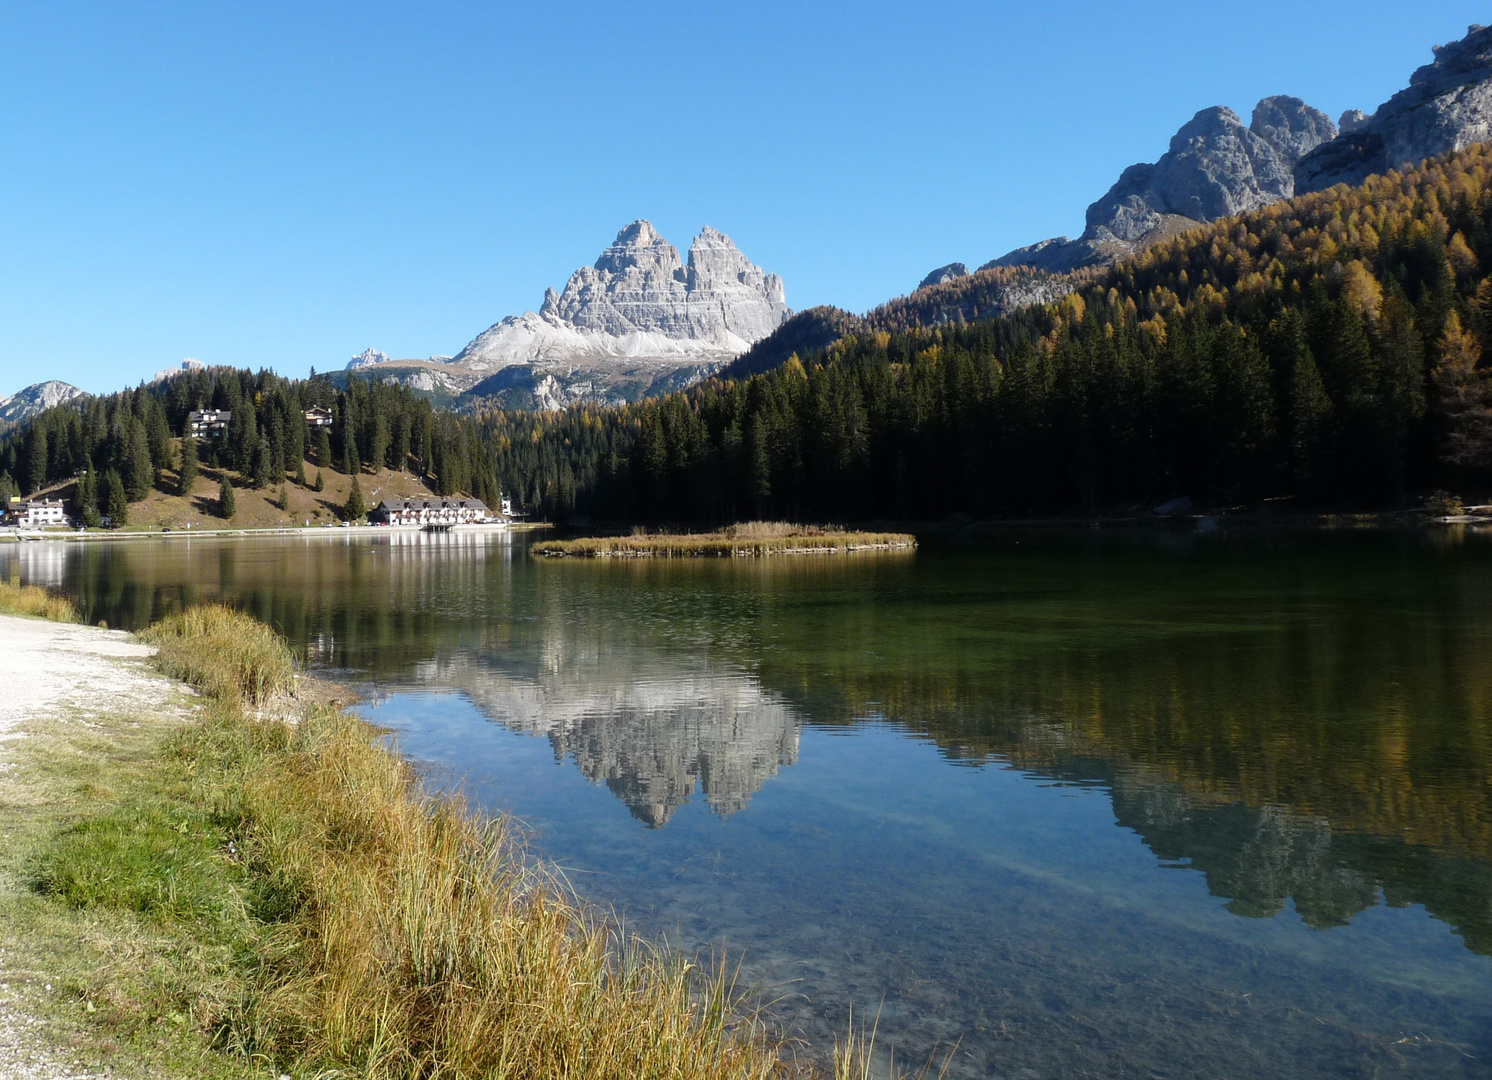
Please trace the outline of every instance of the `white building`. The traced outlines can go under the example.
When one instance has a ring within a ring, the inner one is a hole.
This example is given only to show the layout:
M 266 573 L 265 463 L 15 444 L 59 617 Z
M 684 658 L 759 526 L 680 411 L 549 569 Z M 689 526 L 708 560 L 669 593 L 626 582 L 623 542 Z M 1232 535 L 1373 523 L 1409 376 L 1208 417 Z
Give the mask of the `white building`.
M 318 407 L 314 407 L 304 411 L 304 417 L 307 425 L 313 428 L 324 428 L 332 426 L 333 418 L 330 410 Z
M 226 429 L 231 419 L 231 410 L 202 410 L 189 412 L 187 420 L 187 433 L 198 438 L 221 435 Z
M 441 499 L 383 500 L 370 515 L 370 520 L 376 524 L 403 525 L 449 525 L 485 522 L 490 519 L 490 510 L 481 499 L 469 498 L 465 499 Z
M 40 528 L 52 526 L 64 526 L 68 524 L 62 500 L 41 499 L 12 503 L 7 518 L 8 524 L 24 528 Z

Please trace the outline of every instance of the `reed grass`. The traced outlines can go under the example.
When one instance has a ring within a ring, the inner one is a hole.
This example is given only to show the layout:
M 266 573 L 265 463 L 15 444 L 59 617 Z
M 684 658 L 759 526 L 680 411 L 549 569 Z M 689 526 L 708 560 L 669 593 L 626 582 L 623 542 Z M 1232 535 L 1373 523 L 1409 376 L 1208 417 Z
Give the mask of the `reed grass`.
M 156 665 L 168 675 L 186 682 L 215 698 L 258 706 L 292 690 L 296 669 L 295 659 L 286 642 L 269 627 L 250 616 L 219 604 L 194 607 L 161 620 L 138 635 L 143 641 L 157 646 Z
M 592 558 L 637 557 L 751 557 L 884 550 L 909 550 L 916 547 L 915 536 L 899 533 L 849 531 L 832 527 L 795 525 L 787 522 L 750 522 L 733 525 L 719 531 L 695 534 L 647 533 L 635 531 L 630 535 L 546 541 L 533 545 L 530 550 L 535 556 Z
M 369 726 L 339 710 L 321 708 L 301 722 L 288 753 L 270 758 L 246 785 L 243 851 L 255 871 L 272 881 L 290 915 L 261 952 L 262 971 L 236 1028 L 245 1052 L 289 1056 L 307 1068 L 351 1068 L 366 1078 L 502 1076 L 522 1080 L 617 1077 L 762 1078 L 780 1075 L 776 1048 L 740 1006 L 724 967 L 711 976 L 687 959 L 647 946 L 578 901 L 543 866 L 526 857 L 508 822 L 475 814 L 456 800 L 424 795 L 406 765 L 377 743 Z
M 0 614 L 5 614 L 37 617 L 54 621 L 75 623 L 81 621 L 75 606 L 67 599 L 40 587 L 34 586 L 23 586 L 13 581 L 0 581 Z

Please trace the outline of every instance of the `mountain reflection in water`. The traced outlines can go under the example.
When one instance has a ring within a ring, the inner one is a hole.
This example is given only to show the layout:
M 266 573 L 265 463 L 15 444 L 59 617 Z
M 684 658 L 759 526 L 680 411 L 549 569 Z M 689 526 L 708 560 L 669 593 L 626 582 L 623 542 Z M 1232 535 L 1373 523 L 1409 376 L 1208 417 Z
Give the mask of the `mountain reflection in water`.
M 779 696 L 764 691 L 754 678 L 713 670 L 648 671 L 646 663 L 616 671 L 594 654 L 574 655 L 559 641 L 529 671 L 507 671 L 500 664 L 484 665 L 464 656 L 435 659 L 416 665 L 411 678 L 431 686 L 460 688 L 487 717 L 518 733 L 548 738 L 557 760 L 569 758 L 591 782 L 604 782 L 638 821 L 650 827 L 663 827 L 699 786 L 710 809 L 724 816 L 741 810 L 769 778 L 798 758 L 798 720 Z

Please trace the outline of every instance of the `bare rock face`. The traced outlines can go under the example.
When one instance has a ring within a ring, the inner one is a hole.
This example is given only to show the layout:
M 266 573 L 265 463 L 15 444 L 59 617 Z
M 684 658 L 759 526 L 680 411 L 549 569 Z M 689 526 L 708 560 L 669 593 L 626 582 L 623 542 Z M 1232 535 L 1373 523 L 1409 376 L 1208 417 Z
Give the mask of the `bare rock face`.
M 967 266 L 960 262 L 954 262 L 941 267 L 930 272 L 918 285 L 918 289 L 939 284 L 962 277 L 968 276 L 969 272 Z
M 687 266 L 681 263 L 677 249 L 661 237 L 648 221 L 639 220 L 622 230 L 593 266 L 575 271 L 562 294 L 547 291 L 540 317 L 584 331 L 594 331 L 620 338 L 633 333 L 649 333 L 729 347 L 745 342 L 739 351 L 777 328 L 788 314 L 781 279 L 756 267 L 734 245 L 729 237 L 707 226 L 691 245 Z
M 1330 118 L 1296 98 L 1282 95 L 1265 98 L 1256 105 L 1248 127 L 1232 110 L 1219 106 L 1201 110 L 1173 136 L 1168 150 L 1156 163 L 1129 166 L 1109 191 L 1087 209 L 1085 233 L 1076 241 L 1059 238 L 1012 251 L 985 266 L 1029 265 L 1055 273 L 1116 260 L 1172 234 L 1201 223 L 1245 212 L 1293 196 L 1295 163 L 1337 132 Z
M 52 407 L 86 396 L 85 392 L 74 386 L 57 380 L 50 380 L 27 387 L 8 397 L 0 397 L 0 423 L 21 423 Z
M 1492 29 L 1474 24 L 1463 39 L 1434 49 L 1435 60 L 1412 73 L 1409 86 L 1392 97 L 1370 116 L 1354 111 L 1350 125 L 1344 115 L 1341 135 L 1305 155 L 1295 167 L 1296 189 L 1301 192 L 1320 191 L 1339 183 L 1361 184 L 1368 176 L 1419 163 L 1423 159 L 1492 139 Z
M 370 347 L 353 357 L 345 367 L 349 371 L 361 369 L 383 363 L 388 363 L 390 358 L 381 351 Z
M 1337 128 L 1324 113 L 1311 107 L 1299 98 L 1278 94 L 1263 99 L 1255 106 L 1248 129 L 1269 144 L 1292 169 L 1295 163 L 1318 146 L 1336 137 Z
M 1345 135 L 1362 129 L 1371 118 L 1361 110 L 1353 109 L 1344 112 L 1338 122 L 1339 133 Z
M 623 228 L 592 266 L 576 270 L 560 293 L 549 288 L 539 311 L 504 318 L 473 339 L 454 359 L 432 358 L 428 361 L 393 361 L 371 349 L 355 358 L 348 368 L 371 369 L 423 389 L 428 382 L 445 392 L 495 399 L 511 407 L 557 408 L 583 400 L 617 402 L 672 390 L 722 367 L 778 328 L 790 314 L 781 278 L 754 265 L 724 233 L 706 226 L 690 247 L 687 260 L 644 219 Z

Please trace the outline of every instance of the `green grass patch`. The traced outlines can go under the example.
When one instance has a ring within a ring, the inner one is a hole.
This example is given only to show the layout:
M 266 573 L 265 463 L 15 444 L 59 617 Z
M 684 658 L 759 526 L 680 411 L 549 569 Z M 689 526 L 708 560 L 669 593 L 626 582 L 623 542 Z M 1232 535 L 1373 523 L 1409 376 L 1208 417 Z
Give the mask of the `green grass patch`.
M 115 907 L 160 920 L 230 923 L 243 915 L 230 857 L 227 834 L 198 812 L 144 800 L 83 821 L 65 830 L 42 857 L 35 876 L 38 890 L 75 907 Z

